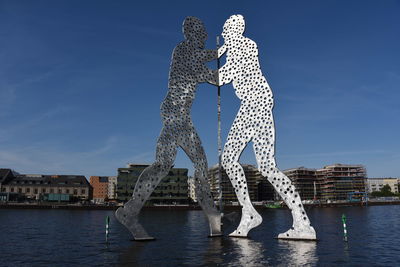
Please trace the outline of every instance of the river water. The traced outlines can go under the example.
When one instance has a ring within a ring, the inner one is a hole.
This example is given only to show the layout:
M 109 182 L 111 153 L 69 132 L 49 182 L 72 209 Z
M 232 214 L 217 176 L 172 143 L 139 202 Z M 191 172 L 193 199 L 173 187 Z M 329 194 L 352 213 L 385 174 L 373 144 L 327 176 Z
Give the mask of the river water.
M 319 242 L 291 241 L 275 240 L 277 234 L 287 230 L 291 225 L 291 217 L 288 209 L 262 210 L 263 224 L 250 232 L 248 239 L 223 237 L 215 238 L 207 238 L 208 228 L 205 218 L 201 211 L 151 210 L 143 210 L 141 220 L 150 234 L 158 239 L 154 241 L 142 242 L 132 242 L 129 232 L 115 220 L 112 211 L 94 210 L 36 210 L 6 209 L 0 210 L 0 258 L 0 266 L 400 266 L 400 206 L 373 206 L 369 207 L 312 208 L 307 211 L 318 236 Z M 225 222 L 224 231 L 227 236 L 239 224 L 239 216 L 232 222 Z M 108 244 L 105 241 L 105 218 L 108 214 L 111 218 L 111 231 Z M 347 215 L 348 242 L 343 241 L 342 213 Z

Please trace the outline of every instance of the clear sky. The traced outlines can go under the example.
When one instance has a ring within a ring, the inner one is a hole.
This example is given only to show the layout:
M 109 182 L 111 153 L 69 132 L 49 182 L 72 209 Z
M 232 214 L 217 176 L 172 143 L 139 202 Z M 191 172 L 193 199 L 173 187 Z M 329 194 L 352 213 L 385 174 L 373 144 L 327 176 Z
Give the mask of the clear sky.
M 22 173 L 103 175 L 116 175 L 117 169 L 129 163 L 152 163 L 156 141 L 161 128 L 159 107 L 167 91 L 167 81 L 172 49 L 182 40 L 181 25 L 185 16 L 196 16 L 203 20 L 209 33 L 208 48 L 215 48 L 215 36 L 221 33 L 223 23 L 231 14 L 242 14 L 246 20 L 246 35 L 258 44 L 261 67 L 275 95 L 274 111 L 277 138 L 276 155 L 278 166 L 282 169 L 303 166 L 316 169 L 332 163 L 365 164 L 369 177 L 400 177 L 400 104 L 400 1 L 347 1 L 343 0 L 327 1 L 151 1 L 6 1 L 0 0 L 0 168 L 13 168 Z M 191 113 L 207 154 L 209 165 L 217 164 L 217 90 L 212 85 L 201 84 Z M 222 88 L 222 131 L 223 143 L 240 104 L 231 85 Z M 175 166 L 193 169 L 184 152 L 179 151 Z M 243 154 L 241 163 L 255 163 L 250 145 Z M 215 61 L 208 66 L 217 67 Z

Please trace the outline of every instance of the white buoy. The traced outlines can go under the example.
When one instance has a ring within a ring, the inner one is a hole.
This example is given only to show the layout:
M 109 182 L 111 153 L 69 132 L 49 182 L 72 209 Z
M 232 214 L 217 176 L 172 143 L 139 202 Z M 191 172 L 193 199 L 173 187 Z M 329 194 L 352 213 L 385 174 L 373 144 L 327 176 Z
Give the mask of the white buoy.
M 109 228 L 110 219 L 109 216 L 106 216 L 106 232 L 105 230 L 106 236 L 106 242 L 108 242 Z
M 342 216 L 343 227 L 344 231 L 344 241 L 346 242 L 348 241 L 347 236 L 346 220 L 346 217 L 344 213 Z

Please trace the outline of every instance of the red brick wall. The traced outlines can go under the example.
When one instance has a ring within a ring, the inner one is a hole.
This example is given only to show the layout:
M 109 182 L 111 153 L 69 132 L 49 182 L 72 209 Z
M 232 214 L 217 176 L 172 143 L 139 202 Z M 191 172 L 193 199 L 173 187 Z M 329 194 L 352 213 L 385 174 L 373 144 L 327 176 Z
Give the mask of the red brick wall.
M 90 184 L 92 185 L 93 189 L 93 199 L 98 199 L 96 198 L 104 199 L 107 197 L 108 183 L 106 182 L 100 182 L 100 177 L 98 176 L 91 176 L 90 179 Z

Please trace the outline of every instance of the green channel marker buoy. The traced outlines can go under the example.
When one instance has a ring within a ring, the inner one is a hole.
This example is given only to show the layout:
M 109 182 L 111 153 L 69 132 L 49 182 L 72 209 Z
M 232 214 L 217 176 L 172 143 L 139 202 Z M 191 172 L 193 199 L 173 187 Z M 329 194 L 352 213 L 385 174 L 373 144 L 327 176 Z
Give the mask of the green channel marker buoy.
M 108 242 L 108 238 L 109 230 L 110 217 L 108 216 L 106 216 L 106 232 L 105 230 L 106 236 L 106 242 Z
M 344 241 L 348 242 L 346 241 L 348 241 L 347 236 L 346 219 L 346 217 L 344 213 L 342 216 L 343 227 L 344 231 Z

